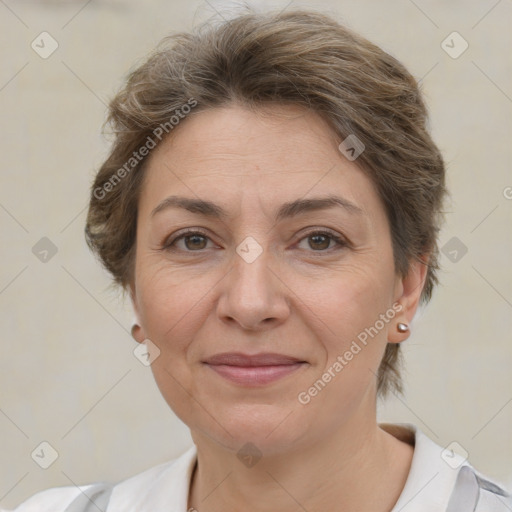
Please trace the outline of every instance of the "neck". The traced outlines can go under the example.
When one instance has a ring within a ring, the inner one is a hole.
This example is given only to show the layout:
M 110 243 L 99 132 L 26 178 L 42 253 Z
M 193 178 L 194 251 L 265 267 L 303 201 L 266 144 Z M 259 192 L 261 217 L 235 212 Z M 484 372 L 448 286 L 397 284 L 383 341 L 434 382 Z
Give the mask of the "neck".
M 189 507 L 201 512 L 209 512 L 215 510 L 241 510 L 255 512 L 265 512 L 277 510 L 284 512 L 296 511 L 301 508 L 311 512 L 325 510 L 352 511 L 367 510 L 387 512 L 393 508 L 405 484 L 409 471 L 414 449 L 378 427 L 376 421 L 361 423 L 354 419 L 330 436 L 324 436 L 313 443 L 270 456 L 265 455 L 252 467 L 244 466 L 233 451 L 229 451 L 205 436 L 195 433 L 194 440 L 198 450 L 198 462 L 193 475 L 189 498 Z

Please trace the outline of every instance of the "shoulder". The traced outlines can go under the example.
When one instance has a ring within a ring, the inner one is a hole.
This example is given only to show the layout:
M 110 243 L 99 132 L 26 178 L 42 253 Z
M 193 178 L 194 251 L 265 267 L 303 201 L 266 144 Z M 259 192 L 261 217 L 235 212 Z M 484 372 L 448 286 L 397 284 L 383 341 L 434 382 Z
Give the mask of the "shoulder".
M 187 495 L 188 489 L 188 478 L 195 462 L 196 448 L 194 446 L 179 457 L 148 469 L 116 484 L 97 482 L 90 485 L 58 487 L 48 489 L 38 492 L 12 510 L 0 509 L 0 512 L 85 512 L 102 510 L 115 511 L 142 510 L 141 506 L 145 503 L 148 493 L 156 493 L 168 488 L 170 482 L 175 490 L 180 490 L 182 495 Z
M 61 512 L 65 511 L 66 507 L 78 498 L 83 493 L 88 493 L 93 489 L 102 484 L 97 483 L 88 485 L 75 487 L 76 486 L 55 487 L 38 492 L 29 498 L 14 509 L 10 510 L 0 509 L 0 512 Z
M 408 477 L 401 495 L 392 512 L 458 512 L 464 510 L 471 510 L 475 512 L 510 512 L 512 508 L 512 494 L 503 486 L 477 471 L 466 458 L 454 451 L 457 447 L 455 442 L 445 447 L 440 446 L 412 424 L 380 424 L 381 428 L 401 440 L 414 446 L 414 453 Z M 458 451 L 463 451 L 460 445 Z

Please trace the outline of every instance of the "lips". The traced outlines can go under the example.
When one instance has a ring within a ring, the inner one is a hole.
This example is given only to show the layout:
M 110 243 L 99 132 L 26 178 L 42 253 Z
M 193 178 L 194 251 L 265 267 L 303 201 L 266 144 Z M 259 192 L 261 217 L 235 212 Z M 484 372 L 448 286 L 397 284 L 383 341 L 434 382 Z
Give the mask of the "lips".
M 305 361 L 289 356 L 271 353 L 267 353 L 251 355 L 240 353 L 220 353 L 208 358 L 205 362 L 211 365 L 224 365 L 250 367 L 261 366 L 287 365 Z
M 213 356 L 204 361 L 204 363 L 222 377 L 230 381 L 240 385 L 251 386 L 261 386 L 275 381 L 289 375 L 307 364 L 306 361 L 290 356 L 272 353 L 267 353 L 251 355 L 240 353 L 221 353 Z

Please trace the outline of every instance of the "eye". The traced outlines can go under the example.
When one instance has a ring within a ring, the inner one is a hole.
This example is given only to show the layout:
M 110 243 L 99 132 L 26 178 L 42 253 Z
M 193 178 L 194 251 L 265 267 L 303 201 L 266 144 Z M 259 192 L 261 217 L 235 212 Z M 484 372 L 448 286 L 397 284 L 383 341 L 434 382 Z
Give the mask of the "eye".
M 172 250 L 176 250 L 177 245 L 175 244 L 179 241 L 183 240 L 185 248 L 181 247 L 177 248 L 186 252 L 198 252 L 198 251 L 206 248 L 206 241 L 210 238 L 203 232 L 195 230 L 193 231 L 191 230 L 186 232 L 179 235 L 170 241 L 165 243 L 163 249 Z
M 332 241 L 340 248 L 347 246 L 347 242 L 339 236 L 333 233 L 326 231 L 315 231 L 311 232 L 301 239 L 301 242 L 305 240 L 309 240 L 308 246 L 315 252 L 327 252 Z
M 185 252 L 198 252 L 207 248 L 207 243 L 210 239 L 204 232 L 195 230 L 189 230 L 164 243 L 163 250 L 181 250 Z M 335 247 L 330 247 L 332 242 L 339 248 L 347 247 L 348 243 L 343 238 L 334 233 L 327 231 L 313 231 L 303 237 L 300 242 L 310 239 L 309 248 L 316 252 L 327 252 L 328 249 L 332 249 Z M 180 248 L 177 243 L 181 241 L 185 242 Z

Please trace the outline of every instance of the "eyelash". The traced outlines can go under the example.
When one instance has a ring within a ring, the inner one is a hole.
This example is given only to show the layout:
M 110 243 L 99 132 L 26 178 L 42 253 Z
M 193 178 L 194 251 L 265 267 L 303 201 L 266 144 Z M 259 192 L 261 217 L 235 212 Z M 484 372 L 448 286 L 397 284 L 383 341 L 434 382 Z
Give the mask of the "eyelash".
M 309 252 L 320 253 L 329 253 L 333 250 L 339 249 L 349 246 L 348 242 L 343 238 L 329 231 L 321 230 L 317 230 L 305 234 L 298 242 L 298 243 L 307 238 L 317 235 L 321 235 L 326 236 L 338 244 L 338 247 L 322 250 L 318 250 L 316 251 L 312 250 Z M 178 251 L 173 245 L 180 240 L 193 235 L 198 235 L 210 240 L 210 237 L 203 231 L 196 229 L 190 229 L 180 234 L 171 240 L 163 243 L 162 250 L 171 251 Z M 190 250 L 183 250 L 183 252 L 194 253 L 201 253 L 206 249 L 201 249 L 196 251 Z

